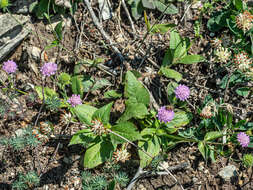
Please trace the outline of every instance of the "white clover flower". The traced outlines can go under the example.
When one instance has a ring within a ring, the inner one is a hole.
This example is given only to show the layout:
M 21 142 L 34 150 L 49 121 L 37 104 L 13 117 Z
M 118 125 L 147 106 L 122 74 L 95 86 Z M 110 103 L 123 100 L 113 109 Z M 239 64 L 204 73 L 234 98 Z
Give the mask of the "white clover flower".
M 239 15 L 236 16 L 236 21 L 237 27 L 241 29 L 245 32 L 249 31 L 253 26 L 253 15 L 248 11 L 244 11 L 244 12 L 239 14 Z
M 216 51 L 215 54 L 216 55 L 218 60 L 223 63 L 225 63 L 229 60 L 231 55 L 231 51 L 228 50 L 228 49 L 221 46 L 219 46 Z

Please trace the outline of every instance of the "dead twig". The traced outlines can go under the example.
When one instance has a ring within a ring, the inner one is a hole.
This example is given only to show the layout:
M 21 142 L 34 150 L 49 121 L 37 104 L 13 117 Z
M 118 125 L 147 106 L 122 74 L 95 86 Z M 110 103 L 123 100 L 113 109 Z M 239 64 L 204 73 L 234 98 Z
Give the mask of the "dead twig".
M 98 19 L 95 14 L 92 8 L 89 0 L 83 0 L 85 4 L 87 7 L 92 19 L 94 24 L 101 34 L 106 41 L 108 41 L 111 46 L 111 47 L 113 50 L 115 52 L 122 62 L 125 60 L 122 54 L 119 50 L 118 48 L 113 45 L 112 46 L 113 42 L 110 37 L 104 30 L 101 24 L 102 23 L 99 23 Z
M 135 38 L 136 31 L 134 25 L 134 24 L 131 17 L 125 2 L 125 0 L 121 0 L 122 4 L 123 7 L 126 13 L 131 26 L 133 33 L 132 33 Z

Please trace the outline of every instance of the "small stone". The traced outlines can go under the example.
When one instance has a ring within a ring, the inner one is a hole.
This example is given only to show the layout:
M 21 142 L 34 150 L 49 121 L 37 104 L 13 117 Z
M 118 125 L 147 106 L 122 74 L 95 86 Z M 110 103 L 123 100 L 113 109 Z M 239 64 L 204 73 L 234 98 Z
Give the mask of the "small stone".
M 231 177 L 233 177 L 237 176 L 236 167 L 234 165 L 231 165 L 227 166 L 223 168 L 222 169 L 218 174 L 226 181 L 230 180 Z
M 24 135 L 25 131 L 24 129 L 19 129 L 15 131 L 15 135 L 18 137 L 20 137 Z
M 41 49 L 37 47 L 33 46 L 31 47 L 30 47 L 27 49 L 28 53 L 32 59 L 36 60 L 36 61 L 40 60 L 40 57 Z

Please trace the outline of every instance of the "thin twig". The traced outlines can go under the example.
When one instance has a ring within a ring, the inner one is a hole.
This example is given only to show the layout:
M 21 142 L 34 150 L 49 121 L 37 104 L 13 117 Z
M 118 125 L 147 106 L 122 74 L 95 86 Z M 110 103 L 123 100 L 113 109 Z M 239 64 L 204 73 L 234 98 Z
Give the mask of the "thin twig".
M 91 16 L 94 24 L 101 34 L 106 41 L 108 41 L 111 46 L 111 47 L 113 50 L 118 56 L 122 62 L 125 60 L 122 54 L 119 50 L 118 48 L 113 45 L 112 46 L 113 42 L 110 37 L 104 30 L 101 24 L 98 20 L 92 8 L 89 0 L 83 0 L 86 5 Z
M 131 26 L 133 33 L 132 33 L 135 38 L 136 31 L 134 25 L 134 24 L 131 17 L 125 2 L 125 0 L 121 0 L 122 4 L 123 7 L 126 13 Z

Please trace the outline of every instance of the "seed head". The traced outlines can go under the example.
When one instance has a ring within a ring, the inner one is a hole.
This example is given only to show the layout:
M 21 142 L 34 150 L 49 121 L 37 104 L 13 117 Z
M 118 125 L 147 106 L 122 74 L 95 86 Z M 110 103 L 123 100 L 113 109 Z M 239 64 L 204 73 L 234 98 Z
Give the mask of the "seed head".
M 188 87 L 184 85 L 179 85 L 175 90 L 176 98 L 181 99 L 179 100 L 183 101 L 189 98 L 190 94 L 190 91 L 189 87 Z
M 16 72 L 17 68 L 17 64 L 13 61 L 9 60 L 8 61 L 3 63 L 3 67 L 2 67 L 4 71 L 8 73 L 9 74 Z
M 244 147 L 248 147 L 248 145 L 250 142 L 250 137 L 243 132 L 241 132 L 237 134 L 237 139 L 241 146 Z
M 102 134 L 107 133 L 107 131 L 102 122 L 98 120 L 95 120 L 91 122 L 95 125 L 93 125 L 91 127 L 91 129 L 94 134 L 97 135 L 101 136 Z
M 174 116 L 174 111 L 171 109 L 167 109 L 166 106 L 161 107 L 158 111 L 158 112 L 157 116 L 160 121 L 166 123 L 171 122 L 169 121 L 173 120 Z
M 218 60 L 223 63 L 225 63 L 230 59 L 231 53 L 228 49 L 221 46 L 219 46 L 216 51 L 215 54 L 216 55 Z
M 202 110 L 200 114 L 200 116 L 207 119 L 207 118 L 211 118 L 213 114 L 212 115 L 211 108 L 213 108 L 209 105 L 206 105 Z
M 113 159 L 115 162 L 119 162 L 120 161 L 124 163 L 125 163 L 126 160 L 129 160 L 130 156 L 129 152 L 125 149 L 124 150 L 122 149 L 117 149 L 113 154 Z
M 41 68 L 41 70 L 40 70 L 42 73 L 44 77 L 54 75 L 56 73 L 57 69 L 57 64 L 53 63 L 45 63 Z
M 78 105 L 82 104 L 82 99 L 81 101 L 80 95 L 73 94 L 67 101 L 70 105 L 71 104 L 72 107 L 74 107 Z
M 245 32 L 249 31 L 252 27 L 253 25 L 252 21 L 253 19 L 253 15 L 248 11 L 244 11 L 244 12 L 239 14 L 239 15 L 236 16 L 236 23 L 237 27 L 241 29 Z
M 241 52 L 241 53 L 235 55 L 234 61 L 236 65 L 236 66 L 239 70 L 244 71 L 248 70 L 250 68 L 250 64 L 252 64 L 252 60 L 247 56 L 249 55 L 245 52 Z

